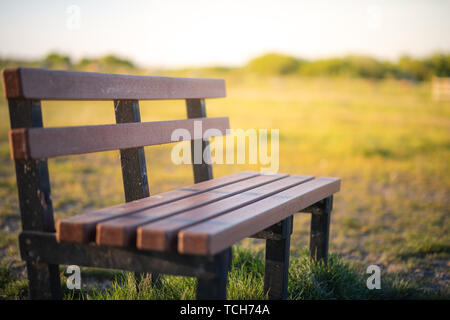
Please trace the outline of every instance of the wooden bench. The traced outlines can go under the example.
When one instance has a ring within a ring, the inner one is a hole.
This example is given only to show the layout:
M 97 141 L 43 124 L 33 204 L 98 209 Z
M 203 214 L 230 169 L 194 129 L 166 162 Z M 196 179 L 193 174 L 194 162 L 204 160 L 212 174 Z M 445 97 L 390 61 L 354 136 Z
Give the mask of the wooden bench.
M 242 172 L 214 179 L 211 164 L 193 164 L 195 184 L 153 196 L 149 194 L 146 165 L 143 147 L 171 142 L 171 132 L 178 127 L 193 133 L 193 121 L 202 121 L 203 129 L 214 128 L 223 134 L 229 126 L 228 118 L 206 118 L 205 98 L 225 97 L 225 82 L 220 79 L 195 79 L 105 74 L 20 68 L 3 70 L 4 92 L 8 100 L 11 124 L 10 139 L 12 157 L 15 161 L 22 225 L 19 241 L 21 256 L 26 262 L 31 298 L 62 298 L 58 265 L 76 265 L 127 270 L 140 273 L 169 274 L 197 277 L 197 299 L 226 299 L 227 275 L 231 265 L 231 246 L 242 239 L 252 237 L 266 239 L 265 276 L 265 289 L 270 299 L 285 299 L 287 295 L 290 237 L 292 232 L 293 214 L 300 211 L 312 213 L 310 249 L 312 258 L 327 261 L 330 217 L 333 194 L 340 189 L 340 179 L 333 178 L 280 174 L 266 175 L 256 172 Z M 47 158 L 66 155 L 96 152 L 118 149 L 120 153 L 126 203 L 61 220 L 54 223 Z M 113 100 L 117 124 L 92 126 L 43 128 L 40 100 Z M 139 100 L 154 100 L 159 99 L 186 99 L 187 120 L 140 123 Z M 208 137 L 190 143 L 193 151 L 195 143 L 201 143 L 203 151 L 208 145 Z

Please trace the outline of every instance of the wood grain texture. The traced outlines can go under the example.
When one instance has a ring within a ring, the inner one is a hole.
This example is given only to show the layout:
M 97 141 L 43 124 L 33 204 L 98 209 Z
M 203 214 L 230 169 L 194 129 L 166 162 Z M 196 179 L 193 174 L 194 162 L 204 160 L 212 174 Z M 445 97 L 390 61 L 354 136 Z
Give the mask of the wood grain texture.
M 138 228 L 137 233 L 137 247 L 140 249 L 162 251 L 177 251 L 178 231 L 204 221 L 226 213 L 267 197 L 281 191 L 313 179 L 313 176 L 291 176 L 264 185 L 212 203 L 201 207 L 183 212 L 153 223 L 146 224 Z
M 20 128 L 9 131 L 9 140 L 11 156 L 12 159 L 29 159 L 30 150 L 28 149 L 29 145 L 28 140 L 28 132 L 26 128 Z
M 5 97 L 11 99 L 61 100 L 151 100 L 174 99 L 193 99 L 225 97 L 225 81 L 221 79 L 205 79 L 145 76 L 127 75 L 85 72 L 37 69 L 29 68 L 9 68 L 2 71 Z
M 23 97 L 19 68 L 8 68 L 2 70 L 2 77 L 4 93 L 5 98 L 9 99 L 10 97 L 11 99 Z M 41 99 L 37 99 L 35 100 L 39 100 Z
M 257 172 L 246 171 L 218 178 L 193 185 L 188 186 L 127 203 L 83 214 L 60 220 L 57 223 L 57 240 L 63 242 L 87 243 L 95 240 L 95 232 L 97 224 L 105 221 L 164 204 L 168 203 L 218 188 L 259 175 Z
M 275 175 L 261 175 L 226 186 L 208 191 L 183 199 L 153 208 L 144 210 L 128 215 L 97 224 L 96 237 L 96 242 L 100 245 L 108 245 L 124 247 L 136 246 L 136 228 L 144 224 L 163 219 L 175 214 L 202 206 L 237 194 L 283 178 L 287 176 L 286 174 L 279 174 Z
M 73 127 L 33 128 L 25 129 L 13 129 L 10 135 L 15 138 L 11 139 L 12 147 L 11 155 L 17 160 L 22 159 L 42 159 L 65 155 L 80 154 L 112 150 L 133 148 L 174 142 L 172 139 L 172 132 L 177 129 L 186 129 L 193 137 L 195 121 L 201 121 L 203 130 L 207 130 L 212 128 L 217 129 L 224 134 L 229 127 L 229 121 L 227 117 L 213 118 L 192 119 L 137 123 L 126 123 L 111 125 L 79 126 Z
M 181 230 L 178 235 L 178 251 L 181 253 L 198 254 L 213 254 L 218 252 L 240 240 L 266 228 L 307 207 L 339 191 L 340 185 L 340 179 L 320 177 L 291 188 L 277 194 L 215 218 L 211 219 L 189 228 Z

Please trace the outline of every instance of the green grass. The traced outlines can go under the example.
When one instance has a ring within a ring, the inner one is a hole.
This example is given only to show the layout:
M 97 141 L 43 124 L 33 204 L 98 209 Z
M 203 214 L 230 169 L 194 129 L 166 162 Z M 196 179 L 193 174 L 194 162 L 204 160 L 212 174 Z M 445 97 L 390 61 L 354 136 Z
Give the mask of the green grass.
M 10 267 L 2 263 L 0 266 L 0 299 L 23 299 L 27 297 L 28 293 L 28 283 L 26 279 L 20 278 L 12 271 Z
M 227 77 L 227 99 L 208 99 L 208 116 L 229 116 L 232 128 L 280 129 L 280 172 L 342 177 L 342 190 L 336 195 L 332 217 L 330 249 L 344 265 L 348 263 L 364 270 L 369 264 L 377 264 L 382 268 L 385 279 L 392 279 L 392 297 L 420 297 L 449 298 L 450 271 L 450 102 L 432 102 L 430 83 L 413 84 L 408 82 L 392 80 L 375 81 L 352 79 L 300 78 L 296 77 L 264 78 L 232 74 Z M 123 202 L 123 195 L 119 155 L 116 151 L 93 154 L 49 159 L 50 176 L 56 219 Z M 21 282 L 25 277 L 17 246 L 17 236 L 20 226 L 13 164 L 9 158 L 9 146 L 7 138 L 9 127 L 6 101 L 0 99 L 0 260 Z M 45 126 L 51 126 L 115 123 L 112 102 L 75 102 L 43 101 L 43 114 Z M 145 148 L 149 176 L 150 192 L 154 194 L 192 183 L 192 171 L 188 165 L 175 166 L 169 163 L 171 145 Z M 184 101 L 141 102 L 141 116 L 143 121 L 176 119 L 185 118 Z M 300 273 L 291 286 L 312 286 L 303 294 L 299 288 L 292 297 L 357 297 L 365 298 L 364 289 L 349 292 L 346 288 L 329 290 L 328 286 L 321 291 L 311 283 L 316 280 Z M 310 216 L 306 214 L 298 214 L 294 221 L 294 231 L 291 242 L 293 262 L 303 258 L 302 249 L 308 245 Z M 260 170 L 260 165 L 215 165 L 213 174 L 217 177 L 243 170 Z M 185 281 L 173 278 L 170 289 L 165 294 L 181 297 Z M 262 250 L 262 242 L 245 240 L 238 245 L 255 250 Z M 402 282 L 417 289 L 403 296 Z M 21 295 L 5 293 L 2 287 L 1 297 L 16 298 Z M 343 281 L 356 286 L 349 274 Z M 251 287 L 256 291 L 248 296 L 258 295 L 257 287 Z M 186 72 L 185 76 L 203 76 Z
M 357 264 L 346 261 L 336 254 L 331 254 L 327 265 L 311 260 L 305 247 L 299 255 L 291 258 L 289 274 L 289 287 L 288 298 L 294 300 L 341 299 L 386 299 L 429 298 L 434 296 L 423 292 L 413 283 L 401 279 L 392 275 L 382 276 L 382 286 L 380 290 L 369 290 L 366 286 L 367 275 L 364 268 Z M 150 276 L 144 274 L 137 280 L 135 274 L 131 272 L 100 270 L 102 269 L 83 268 L 82 272 L 83 286 L 82 290 L 68 290 L 65 284 L 66 275 L 61 267 L 61 283 L 64 290 L 65 299 L 86 300 L 154 300 L 183 299 L 195 299 L 196 278 L 164 275 L 156 286 L 152 285 Z M 234 247 L 232 268 L 228 278 L 227 299 L 251 299 L 255 300 L 268 299 L 264 291 L 264 261 L 263 252 L 238 247 Z M 27 282 L 23 279 L 19 279 L 7 266 L 1 265 L 0 270 L 0 298 L 25 298 L 28 293 Z M 101 286 L 98 282 L 113 280 L 106 286 Z
M 389 277 L 383 281 L 381 290 L 369 290 L 366 286 L 366 276 L 364 270 L 351 265 L 335 254 L 331 255 L 327 266 L 309 259 L 307 251 L 303 250 L 301 255 L 292 259 L 289 275 L 289 299 L 309 300 L 322 299 L 398 299 L 414 297 L 418 297 L 418 290 L 412 284 Z M 147 274 L 137 282 L 134 274 L 130 272 L 120 272 L 114 275 L 114 280 L 108 289 L 99 289 L 92 286 L 88 287 L 81 292 L 77 291 L 66 291 L 66 298 L 71 299 L 119 300 L 182 299 L 195 299 L 196 280 L 193 278 L 173 276 L 163 276 L 160 283 L 155 286 L 151 285 L 151 279 Z M 263 290 L 264 284 L 264 261 L 262 253 L 240 248 L 235 248 L 233 256 L 233 264 L 228 280 L 227 299 L 268 299 Z

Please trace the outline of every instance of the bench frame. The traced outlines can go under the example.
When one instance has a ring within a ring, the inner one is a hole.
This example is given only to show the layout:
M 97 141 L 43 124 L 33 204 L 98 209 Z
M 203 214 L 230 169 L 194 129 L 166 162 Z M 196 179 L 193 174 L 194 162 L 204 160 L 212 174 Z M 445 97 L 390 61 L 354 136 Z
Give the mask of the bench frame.
M 58 243 L 56 239 L 47 160 L 15 159 L 15 166 L 22 226 L 23 230 L 19 237 L 20 255 L 26 262 L 29 284 L 29 294 L 31 299 L 61 299 L 62 295 L 59 265 L 64 264 L 127 270 L 137 273 L 152 273 L 152 281 L 156 285 L 160 273 L 197 277 L 197 299 L 226 299 L 227 276 L 231 266 L 232 254 L 230 247 L 212 256 L 189 255 L 176 253 L 166 253 L 102 246 L 94 244 Z M 293 226 L 293 211 L 291 216 L 251 237 L 266 240 L 265 270 L 264 289 L 270 299 L 286 299 L 288 294 L 288 277 L 290 238 Z M 124 190 L 126 202 L 148 197 L 149 193 L 144 147 L 120 150 Z M 330 220 L 330 215 L 332 208 L 332 196 L 331 196 L 301 211 L 312 213 L 310 247 L 310 255 L 314 259 L 327 263 Z M 15 97 L 8 92 L 8 73 L 3 75 L 6 95 L 8 99 L 11 129 L 22 128 L 43 127 L 41 107 L 40 101 L 19 95 Z M 114 107 L 117 123 L 141 122 L 138 100 L 114 100 Z M 187 118 L 206 118 L 205 99 L 186 99 Z M 205 163 L 193 165 L 194 183 L 205 181 L 213 178 L 212 165 Z M 202 151 L 206 149 L 209 142 L 202 139 Z M 195 140 L 191 140 L 191 148 L 194 148 Z

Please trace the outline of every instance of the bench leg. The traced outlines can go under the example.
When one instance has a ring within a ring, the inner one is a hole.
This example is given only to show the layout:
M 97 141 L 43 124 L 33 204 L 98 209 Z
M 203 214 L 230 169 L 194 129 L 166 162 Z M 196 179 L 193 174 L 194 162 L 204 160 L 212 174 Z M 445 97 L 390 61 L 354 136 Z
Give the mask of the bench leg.
M 216 269 L 216 273 L 213 278 L 207 277 L 209 278 L 198 277 L 196 298 L 199 300 L 225 300 L 226 298 L 227 285 L 228 273 L 230 269 L 231 263 L 231 248 L 229 248 L 215 255 L 214 260 L 215 265 Z
M 27 261 L 27 270 L 29 285 L 29 298 L 35 300 L 62 299 L 62 292 L 61 288 L 59 270 L 58 265 L 49 264 L 45 264 L 34 261 Z
M 293 220 L 293 216 L 288 217 L 281 222 L 269 228 L 268 231 L 279 237 L 279 240 L 267 239 L 266 242 L 265 270 L 264 290 L 270 300 L 283 300 L 287 299 L 288 293 L 288 278 L 289 264 L 290 242 L 290 236 L 292 232 Z
M 312 213 L 311 223 L 310 242 L 310 253 L 312 259 L 319 261 L 323 261 L 326 265 L 328 256 L 329 237 L 330 223 L 330 219 L 332 208 L 333 200 L 333 196 L 330 196 L 317 204 L 318 210 Z

